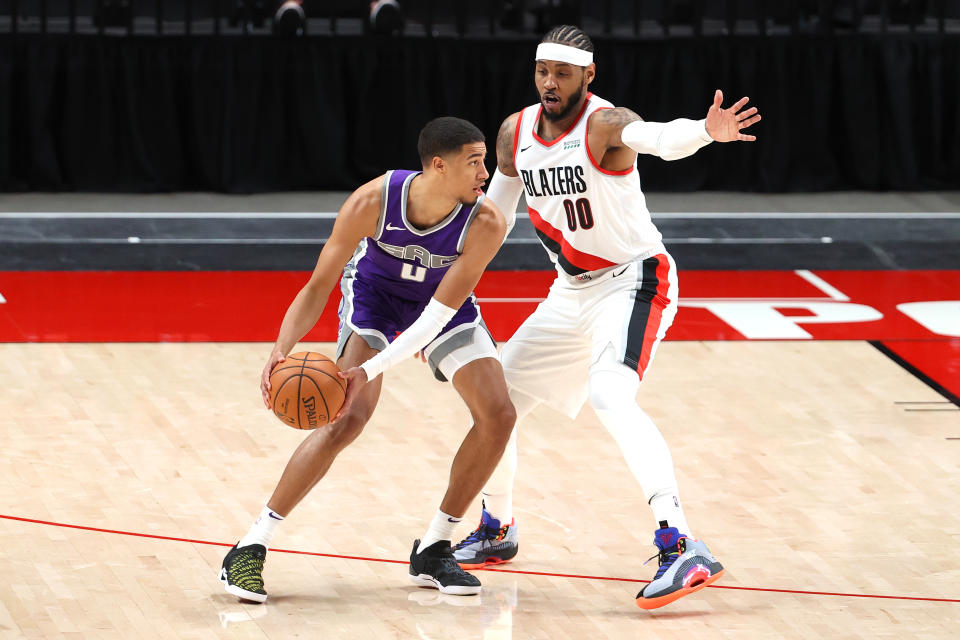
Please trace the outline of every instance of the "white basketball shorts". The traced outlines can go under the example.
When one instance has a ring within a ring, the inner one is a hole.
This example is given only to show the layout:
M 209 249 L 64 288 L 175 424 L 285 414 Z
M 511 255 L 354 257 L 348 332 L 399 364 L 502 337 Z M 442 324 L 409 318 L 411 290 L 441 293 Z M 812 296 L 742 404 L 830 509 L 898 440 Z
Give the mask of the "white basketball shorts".
M 610 348 L 618 361 L 635 370 L 642 379 L 677 312 L 678 286 L 675 262 L 667 252 L 615 267 L 586 282 L 572 282 L 561 276 L 554 281 L 547 297 L 502 348 L 501 359 L 507 384 L 575 418 L 587 399 L 590 369 L 599 363 L 604 352 Z

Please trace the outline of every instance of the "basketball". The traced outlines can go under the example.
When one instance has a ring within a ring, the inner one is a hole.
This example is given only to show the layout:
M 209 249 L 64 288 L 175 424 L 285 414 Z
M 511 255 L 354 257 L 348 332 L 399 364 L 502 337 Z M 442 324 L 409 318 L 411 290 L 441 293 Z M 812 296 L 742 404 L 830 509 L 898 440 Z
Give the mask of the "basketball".
M 346 382 L 337 375 L 340 370 L 335 363 L 324 355 L 314 352 L 299 352 L 289 355 L 272 370 L 270 377 L 270 394 L 274 414 L 285 424 L 296 429 L 314 429 L 328 424 L 341 408 L 345 397 Z

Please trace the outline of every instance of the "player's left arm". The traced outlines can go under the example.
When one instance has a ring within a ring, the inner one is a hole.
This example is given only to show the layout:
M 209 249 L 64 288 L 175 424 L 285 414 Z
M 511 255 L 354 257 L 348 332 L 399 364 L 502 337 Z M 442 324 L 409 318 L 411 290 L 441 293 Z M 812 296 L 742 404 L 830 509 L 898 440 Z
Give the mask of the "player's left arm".
M 478 210 L 465 239 L 462 252 L 441 280 L 433 296 L 417 320 L 382 351 L 359 366 L 349 369 L 340 375 L 348 382 L 344 403 L 336 419 L 344 416 L 361 386 L 396 364 L 414 355 L 433 340 L 450 321 L 476 286 L 483 272 L 500 247 L 506 232 L 506 220 L 494 203 L 485 199 L 478 204 Z
M 755 141 L 755 135 L 745 134 L 743 130 L 760 121 L 761 117 L 756 107 L 744 108 L 750 99 L 745 96 L 727 109 L 722 108 L 723 96 L 722 91 L 718 89 L 704 119 L 695 121 L 683 118 L 664 123 L 645 121 L 629 109 L 621 107 L 595 111 L 590 117 L 590 150 L 594 157 L 601 158 L 604 168 L 617 170 L 628 168 L 632 163 L 634 153 L 643 153 L 657 156 L 667 160 L 675 160 L 689 156 L 710 142 Z
M 447 272 L 439 284 L 433 299 L 451 308 L 458 309 L 473 291 L 484 271 L 499 249 L 502 243 L 507 230 L 505 217 L 493 202 L 487 199 L 481 202 L 476 216 L 467 234 L 462 253 Z

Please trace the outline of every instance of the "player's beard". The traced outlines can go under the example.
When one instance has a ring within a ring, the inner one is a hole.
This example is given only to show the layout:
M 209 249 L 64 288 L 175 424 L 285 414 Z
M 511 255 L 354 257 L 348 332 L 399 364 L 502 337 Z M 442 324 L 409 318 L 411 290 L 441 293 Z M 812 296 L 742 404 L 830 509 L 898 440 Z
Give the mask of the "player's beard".
M 572 94 L 569 99 L 568 104 L 559 112 L 555 114 L 545 109 L 542 110 L 542 114 L 548 121 L 555 122 L 562 120 L 571 114 L 579 105 L 586 83 L 583 83 L 576 93 Z

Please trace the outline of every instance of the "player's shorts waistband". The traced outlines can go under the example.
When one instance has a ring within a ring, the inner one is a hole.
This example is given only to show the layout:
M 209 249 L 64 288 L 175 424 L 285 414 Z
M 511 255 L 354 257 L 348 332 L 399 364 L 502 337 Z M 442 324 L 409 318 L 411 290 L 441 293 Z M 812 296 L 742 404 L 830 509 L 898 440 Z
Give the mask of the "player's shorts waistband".
M 639 263 L 655 255 L 667 255 L 668 253 L 662 245 L 650 249 L 628 261 L 609 267 L 583 273 L 575 276 L 564 273 L 558 268 L 559 275 L 558 280 L 562 281 L 565 285 L 571 288 L 584 288 L 596 285 L 615 276 L 613 275 L 621 273 L 623 268 L 635 263 Z

